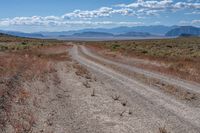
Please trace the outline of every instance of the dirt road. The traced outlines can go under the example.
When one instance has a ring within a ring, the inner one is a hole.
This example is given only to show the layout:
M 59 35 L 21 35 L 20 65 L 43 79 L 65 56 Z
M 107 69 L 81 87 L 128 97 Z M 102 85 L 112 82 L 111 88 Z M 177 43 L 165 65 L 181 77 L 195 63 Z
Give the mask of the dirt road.
M 77 61 L 88 68 L 99 80 L 101 80 L 105 88 L 110 89 L 112 95 L 111 97 L 116 101 L 122 98 L 126 102 L 121 104 L 127 107 L 131 115 L 125 118 L 120 126 L 124 127 L 124 132 L 158 132 L 158 129 L 162 130 L 162 127 L 165 127 L 169 132 L 184 133 L 182 132 L 200 133 L 200 117 L 199 98 L 200 90 L 199 84 L 186 81 L 178 79 L 172 77 L 151 72 L 138 68 L 121 63 L 109 60 L 102 57 L 92 52 L 83 46 L 77 46 L 75 44 L 71 52 L 72 57 Z M 190 101 L 186 102 L 168 94 L 157 88 L 157 86 L 151 85 L 146 84 L 134 78 L 134 74 L 131 73 L 136 73 L 141 74 L 145 77 L 152 78 L 156 79 L 167 84 L 172 85 L 189 93 L 195 93 L 195 98 L 190 100 L 196 100 L 196 104 L 190 104 Z M 122 111 L 122 115 L 126 111 Z M 118 127 L 114 126 L 116 129 Z

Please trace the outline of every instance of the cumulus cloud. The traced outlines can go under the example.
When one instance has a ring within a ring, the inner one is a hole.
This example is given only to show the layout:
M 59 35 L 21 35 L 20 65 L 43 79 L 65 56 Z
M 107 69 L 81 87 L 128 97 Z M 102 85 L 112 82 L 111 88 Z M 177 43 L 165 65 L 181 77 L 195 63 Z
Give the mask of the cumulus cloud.
M 24 25 L 45 26 L 52 26 L 71 25 L 75 24 L 90 25 L 96 25 L 100 24 L 104 25 L 109 24 L 130 25 L 139 24 L 136 22 L 119 22 L 105 21 L 101 22 L 95 21 L 96 22 L 89 21 L 87 20 L 92 20 L 95 18 L 100 18 L 104 17 L 105 18 L 109 18 L 115 15 L 124 16 L 128 16 L 140 18 L 143 18 L 151 16 L 159 16 L 161 12 L 168 11 L 174 11 L 186 9 L 190 9 L 191 13 L 185 13 L 188 14 L 199 14 L 200 4 L 197 0 L 194 3 L 194 0 L 190 0 L 186 2 L 175 2 L 172 0 L 136 0 L 138 1 L 128 4 L 120 4 L 110 7 L 102 7 L 98 9 L 92 10 L 74 10 L 73 12 L 69 12 L 61 16 L 47 16 L 43 17 L 41 16 L 23 17 L 19 17 L 0 19 L 0 26 L 19 25 Z
M 178 2 L 176 3 L 172 1 L 174 0 L 163 0 L 159 1 L 153 0 L 149 1 L 137 0 L 139 1 L 129 4 L 120 4 L 116 6 L 120 7 L 133 8 L 139 8 L 154 9 L 178 9 L 185 8 L 200 9 L 200 3 L 196 2 L 197 3 L 192 2 L 194 3 L 188 2 Z
M 177 9 L 183 9 L 187 8 L 192 9 L 200 9 L 200 3 L 193 3 L 181 2 L 177 2 L 179 3 L 174 3 L 176 4 L 172 6 L 172 8 Z
M 102 7 L 96 10 L 93 10 L 89 11 L 89 10 L 84 11 L 80 10 L 76 10 L 70 13 L 66 13 L 66 14 L 62 16 L 62 18 L 67 19 L 79 18 L 84 19 L 98 18 L 101 17 L 108 17 L 115 14 L 122 15 L 135 15 L 135 12 L 131 9 L 127 8 L 115 9 L 108 7 Z
M 136 12 L 143 10 L 145 12 L 142 12 L 147 14 L 145 15 L 149 15 L 148 11 L 149 12 L 153 10 L 155 12 L 153 13 L 169 10 L 169 11 L 171 10 L 175 11 L 173 10 L 188 9 L 196 10 L 200 9 L 200 3 L 198 1 L 194 2 L 175 2 L 172 0 L 159 0 L 161 1 L 153 0 L 146 0 L 148 1 L 143 0 L 139 0 L 130 4 L 119 4 L 115 6 L 117 7 L 124 8 L 128 8 L 136 10 Z
M 62 16 L 62 18 L 68 18 L 66 19 L 77 18 L 85 18 L 83 19 L 92 18 L 102 17 L 106 17 L 110 16 L 111 12 L 112 14 L 113 9 L 108 7 L 101 7 L 100 9 L 96 10 L 88 11 L 87 9 L 86 11 L 76 10 L 70 13 L 68 13 Z
M 44 17 L 38 16 L 34 16 L 32 17 L 16 17 L 12 19 L 7 18 L 0 21 L 0 26 L 11 26 L 9 25 L 20 26 L 22 25 L 27 26 L 70 26 L 68 25 L 73 26 L 95 26 L 102 25 L 100 26 L 110 25 L 123 26 L 121 25 L 134 26 L 144 24 L 141 22 L 130 22 L 122 21 L 118 22 L 112 21 L 94 21 L 76 20 L 66 20 L 61 17 L 60 18 L 55 16 L 50 16 Z
M 127 4 L 121 4 L 117 5 L 118 7 L 133 8 L 140 8 L 155 9 L 164 9 L 169 7 L 173 2 L 172 0 L 168 0 L 154 1 L 155 0 L 151 1 L 147 1 L 139 0 L 138 1 L 130 4 L 125 5 Z

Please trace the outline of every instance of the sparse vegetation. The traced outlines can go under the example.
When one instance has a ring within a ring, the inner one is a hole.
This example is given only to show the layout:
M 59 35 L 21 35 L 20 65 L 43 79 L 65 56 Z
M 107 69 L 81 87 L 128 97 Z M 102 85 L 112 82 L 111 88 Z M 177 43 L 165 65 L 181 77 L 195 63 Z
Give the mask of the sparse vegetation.
M 86 88 L 90 88 L 91 87 L 88 81 L 84 81 L 86 82 L 83 82 L 83 84 Z
M 124 106 L 128 105 L 127 104 L 127 101 L 125 100 L 120 103 Z
M 75 72 L 77 76 L 83 77 L 87 79 L 92 79 L 92 78 L 88 70 L 84 67 L 77 63 L 72 66 L 76 69 L 76 72 Z
M 92 92 L 91 96 L 94 97 L 95 95 L 95 89 L 93 89 Z
M 165 127 L 160 127 L 159 129 L 159 133 L 171 133 L 167 131 Z
M 120 97 L 121 96 L 116 94 L 112 96 L 112 99 L 116 101 L 118 101 Z
M 126 111 L 125 110 L 121 112 L 120 115 L 122 117 Z
M 133 114 L 132 110 L 129 109 L 129 110 L 128 114 L 131 115 Z
M 99 51 L 104 50 L 106 49 L 108 54 L 107 56 L 114 57 L 119 56 L 117 55 L 121 54 L 125 56 L 129 56 L 141 59 L 152 60 L 150 61 L 155 61 L 161 64 L 165 64 L 165 67 L 161 66 L 156 66 L 151 64 L 147 65 L 141 64 L 137 64 L 138 66 L 139 67 L 148 69 L 174 75 L 182 78 L 188 80 L 197 81 L 195 82 L 200 82 L 200 71 L 199 67 L 200 63 L 200 38 L 198 37 L 185 38 L 183 37 L 184 38 L 168 39 L 141 40 L 129 41 L 115 41 L 93 42 L 87 42 L 87 46 L 92 48 L 99 49 Z
M 25 81 L 30 81 L 34 79 L 37 79 L 45 82 L 47 74 L 55 72 L 53 65 L 57 62 L 64 61 L 70 61 L 70 58 L 68 54 L 65 49 L 69 47 L 65 45 L 62 41 L 50 40 L 29 39 L 25 38 L 20 38 L 9 36 L 10 37 L 4 36 L 5 37 L 0 36 L 0 70 L 0 132 L 4 130 L 8 125 L 12 126 L 16 133 L 27 132 L 31 132 L 32 128 L 35 124 L 36 120 L 34 113 L 30 110 L 28 100 L 29 102 L 33 94 L 30 94 L 30 90 L 28 90 L 21 85 Z M 18 111 L 13 109 L 16 109 L 12 106 L 17 106 Z

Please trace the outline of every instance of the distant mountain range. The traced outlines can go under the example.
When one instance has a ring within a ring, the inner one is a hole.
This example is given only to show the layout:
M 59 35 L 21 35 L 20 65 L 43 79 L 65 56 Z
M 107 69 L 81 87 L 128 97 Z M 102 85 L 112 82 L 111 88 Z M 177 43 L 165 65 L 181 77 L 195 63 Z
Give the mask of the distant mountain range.
M 190 36 L 200 36 L 200 28 L 195 27 L 191 26 L 183 26 L 176 28 L 169 31 L 164 35 L 169 36 L 184 36 L 182 35 L 187 36 L 185 35 Z
M 2 33 L 15 36 L 21 37 L 25 37 L 36 38 L 40 38 L 44 37 L 44 35 L 37 33 L 26 33 L 14 31 L 6 31 L 0 30 L 0 33 Z
M 153 35 L 166 35 L 164 34 L 168 32 L 168 31 L 178 27 L 179 26 L 168 26 L 157 25 L 153 26 L 144 26 L 128 27 L 119 27 L 107 29 L 105 28 L 88 29 L 86 29 L 70 31 L 53 32 L 38 32 L 35 34 L 41 34 L 45 36 L 53 37 L 73 35 L 73 34 L 87 32 L 101 32 L 113 34 L 115 35 L 128 33 L 129 32 L 142 32 L 149 33 Z
M 71 36 L 78 37 L 110 37 L 115 36 L 113 34 L 104 32 L 84 32 L 80 33 L 75 33 Z
M 156 36 L 146 32 L 128 32 L 126 33 L 117 35 L 115 36 L 124 37 L 143 37 Z
M 200 34 L 200 28 L 195 27 L 191 26 L 169 26 L 155 25 L 153 26 L 146 26 L 126 27 L 119 27 L 107 29 L 103 28 L 91 29 L 87 29 L 72 31 L 51 32 L 41 32 L 31 33 L 27 33 L 12 31 L 1 31 L 0 29 L 0 33 L 4 33 L 7 34 L 21 37 L 40 38 L 68 38 L 72 37 L 73 38 L 78 37 L 82 38 L 87 37 L 91 37 L 91 38 L 95 37 L 100 38 L 113 37 L 117 38 L 118 37 L 122 38 L 125 37 L 163 37 L 165 36 L 170 37 L 174 37 L 179 36 L 184 34 L 191 35 L 199 36 Z
M 150 34 L 151 33 L 139 32 L 129 32 L 122 34 L 115 34 L 103 32 L 96 32 L 92 31 L 94 32 L 89 32 L 75 33 L 71 35 L 61 35 L 58 37 L 102 37 L 100 38 L 105 37 L 146 37 L 155 36 Z
M 0 37 L 10 37 L 12 35 L 4 34 L 5 33 L 0 33 Z

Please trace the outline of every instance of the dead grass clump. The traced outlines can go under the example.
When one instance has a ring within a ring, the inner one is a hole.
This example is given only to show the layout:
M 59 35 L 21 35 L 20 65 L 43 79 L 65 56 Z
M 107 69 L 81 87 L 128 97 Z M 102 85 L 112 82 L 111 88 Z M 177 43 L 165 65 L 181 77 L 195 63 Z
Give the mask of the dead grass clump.
M 34 125 L 35 125 L 36 121 L 35 117 L 33 116 L 33 112 L 27 110 L 27 109 L 23 109 L 19 112 L 16 112 L 11 115 L 13 115 L 11 119 L 10 118 L 10 123 L 11 125 L 14 129 L 16 133 L 29 132 L 31 132 Z
M 171 85 L 158 82 L 157 81 L 157 85 L 159 85 L 159 88 L 163 89 L 164 91 L 168 93 L 173 95 L 182 100 L 192 101 L 197 99 L 198 98 L 196 94 L 191 92 L 189 92 L 183 89 L 176 86 Z
M 133 114 L 132 110 L 129 109 L 128 114 L 131 115 Z
M 88 81 L 84 81 L 86 82 L 83 82 L 83 85 L 87 88 L 91 88 L 91 87 Z
M 167 131 L 165 127 L 159 127 L 159 133 L 171 133 Z
M 54 72 L 53 77 L 53 82 L 55 86 L 59 86 L 57 85 L 61 84 L 61 81 L 56 72 L 55 74 Z
M 126 111 L 125 110 L 121 112 L 120 115 L 122 117 Z
M 196 94 L 189 92 L 185 91 L 184 93 L 183 91 L 181 98 L 184 100 L 190 101 L 194 100 L 198 99 L 197 98 Z
M 93 89 L 92 92 L 91 96 L 94 97 L 95 95 L 95 89 Z
M 118 101 L 120 97 L 120 95 L 119 95 L 115 94 L 117 95 L 112 95 L 112 99 L 115 101 Z
M 124 101 L 123 101 L 120 103 L 124 106 L 126 106 L 128 102 L 126 100 Z
M 19 104 L 25 104 L 26 100 L 30 97 L 30 93 L 24 89 L 20 89 L 19 93 L 18 93 L 16 102 Z
M 76 70 L 76 72 L 75 72 L 77 76 L 83 77 L 87 79 L 92 79 L 92 78 L 88 70 L 82 66 L 78 64 L 74 64 L 73 66 Z

